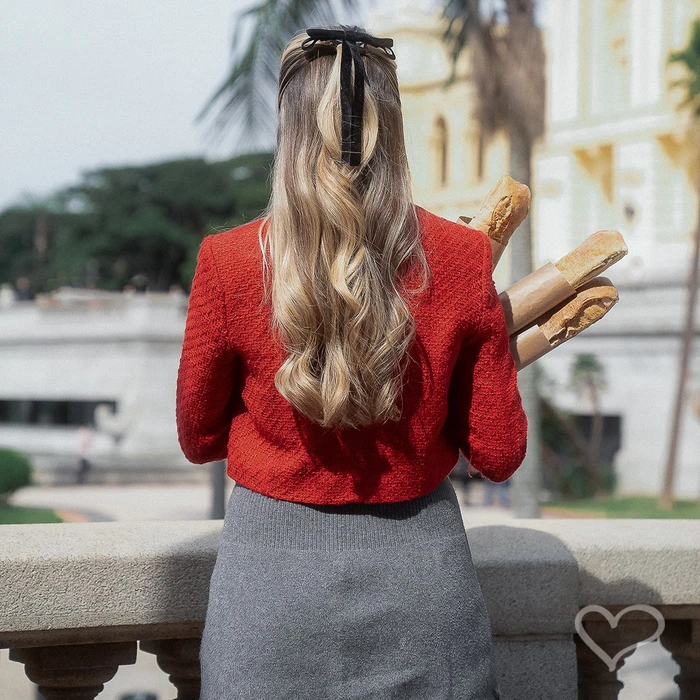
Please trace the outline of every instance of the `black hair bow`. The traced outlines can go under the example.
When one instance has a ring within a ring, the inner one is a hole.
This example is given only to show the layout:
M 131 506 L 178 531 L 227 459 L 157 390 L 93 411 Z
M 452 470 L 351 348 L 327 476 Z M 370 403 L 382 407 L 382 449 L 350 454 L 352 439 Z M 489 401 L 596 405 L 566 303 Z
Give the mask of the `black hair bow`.
M 302 44 L 302 48 L 309 53 L 309 61 L 318 56 L 310 53 L 317 41 L 340 41 L 343 45 L 341 64 L 341 79 L 340 90 L 342 121 L 342 160 L 352 165 L 359 165 L 361 160 L 363 105 L 364 105 L 364 88 L 365 72 L 358 44 L 368 44 L 382 49 L 394 60 L 395 56 L 392 48 L 393 38 L 378 38 L 364 32 L 347 29 L 310 28 L 306 30 L 308 36 Z M 351 66 L 353 62 L 355 67 L 354 86 L 352 83 Z

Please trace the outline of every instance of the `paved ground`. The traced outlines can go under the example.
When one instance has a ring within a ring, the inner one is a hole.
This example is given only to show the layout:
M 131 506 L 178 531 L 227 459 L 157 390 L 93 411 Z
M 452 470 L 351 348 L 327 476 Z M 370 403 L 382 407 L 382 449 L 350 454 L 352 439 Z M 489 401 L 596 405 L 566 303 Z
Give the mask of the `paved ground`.
M 107 520 L 130 521 L 207 519 L 211 510 L 211 494 L 209 485 L 159 485 L 155 484 L 122 486 L 85 484 L 79 485 L 25 488 L 14 495 L 12 501 L 14 505 L 44 507 L 58 510 L 67 521 L 103 521 Z M 483 500 L 483 483 L 474 483 L 467 494 L 455 483 L 455 489 L 464 509 L 465 518 L 473 518 L 488 524 L 513 519 L 511 510 L 499 506 L 485 507 L 480 505 Z M 226 497 L 230 494 L 234 482 L 227 478 Z
M 66 520 L 79 521 L 117 520 L 124 521 L 207 519 L 212 504 L 210 489 L 208 485 L 148 485 L 118 486 L 85 484 L 81 486 L 29 487 L 15 494 L 11 502 L 17 505 L 48 507 L 59 510 Z M 668 653 L 657 643 L 641 645 L 627 661 L 618 675 L 625 685 L 618 700 L 676 700 L 679 696 L 672 679 L 678 669 Z M 172 700 L 174 689 L 156 664 L 155 656 L 139 652 L 136 665 L 123 667 L 98 696 L 98 700 L 121 700 L 125 695 L 139 691 L 153 692 L 158 700 Z M 7 650 L 0 650 L 0 700 L 36 700 L 34 685 L 27 680 L 21 665 L 8 660 Z M 474 482 L 466 495 L 455 482 L 465 520 L 476 519 L 481 523 L 494 523 L 513 519 L 512 511 L 499 507 L 483 507 L 483 482 Z M 227 496 L 234 483 L 227 479 Z

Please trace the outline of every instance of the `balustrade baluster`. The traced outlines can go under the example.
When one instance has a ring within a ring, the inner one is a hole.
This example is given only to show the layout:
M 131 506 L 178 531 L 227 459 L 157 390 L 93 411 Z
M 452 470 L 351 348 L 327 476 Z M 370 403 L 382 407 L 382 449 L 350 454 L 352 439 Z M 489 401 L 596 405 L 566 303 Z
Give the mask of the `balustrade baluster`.
M 700 700 L 700 620 L 696 619 L 688 620 L 668 620 L 660 639 L 661 644 L 670 652 L 673 659 L 679 666 L 679 673 L 673 677 L 679 689 L 679 700 Z
M 46 700 L 93 700 L 104 689 L 104 684 L 114 676 L 120 666 L 135 663 L 137 650 L 136 642 L 110 642 L 103 643 L 17 648 L 10 648 L 9 659 L 24 664 L 26 676 L 39 686 L 39 691 Z
M 140 648 L 145 651 L 156 655 L 158 665 L 165 672 L 169 674 L 169 678 L 178 691 L 177 700 L 199 700 L 201 679 L 200 674 L 201 670 L 199 656 L 201 638 L 187 638 L 183 639 L 147 640 L 140 641 Z
M 624 684 L 618 678 L 618 673 L 625 661 L 634 651 L 633 647 L 620 656 L 612 670 L 609 669 L 608 660 L 600 657 L 577 633 L 575 636 L 578 672 L 578 700 L 617 700 L 618 695 Z M 595 643 L 612 659 L 624 649 L 652 635 L 656 630 L 657 624 L 655 620 L 636 619 L 632 616 L 622 617 L 614 628 L 597 613 L 592 612 L 582 620 L 584 629 Z

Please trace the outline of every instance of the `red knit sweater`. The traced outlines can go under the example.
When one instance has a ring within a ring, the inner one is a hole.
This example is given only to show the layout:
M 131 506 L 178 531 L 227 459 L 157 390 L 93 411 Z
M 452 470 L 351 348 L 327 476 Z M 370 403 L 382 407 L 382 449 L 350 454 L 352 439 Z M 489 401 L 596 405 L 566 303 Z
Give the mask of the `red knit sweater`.
M 431 286 L 412 300 L 417 333 L 403 396 L 403 416 L 399 421 L 357 429 L 324 429 L 307 419 L 282 397 L 274 386 L 274 376 L 287 354 L 274 340 L 269 328 L 271 309 L 262 303 L 262 255 L 258 240 L 259 219 L 203 239 L 200 247 L 189 302 L 177 382 L 176 419 L 180 446 L 188 461 L 198 464 L 227 459 L 227 475 L 244 486 L 277 499 L 317 504 L 392 502 L 414 498 L 430 492 L 452 471 L 461 450 L 475 468 L 492 481 L 505 481 L 521 465 L 526 451 L 527 421 L 518 391 L 516 369 L 510 351 L 505 316 L 492 279 L 490 242 L 483 232 L 449 221 L 417 206 L 426 255 L 434 277 Z

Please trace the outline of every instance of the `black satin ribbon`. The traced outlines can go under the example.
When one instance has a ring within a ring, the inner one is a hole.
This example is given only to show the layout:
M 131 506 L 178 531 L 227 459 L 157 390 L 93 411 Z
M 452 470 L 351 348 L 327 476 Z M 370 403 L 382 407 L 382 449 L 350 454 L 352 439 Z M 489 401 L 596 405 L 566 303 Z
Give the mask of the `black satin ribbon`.
M 352 165 L 359 165 L 361 161 L 365 71 L 358 44 L 369 44 L 382 49 L 394 60 L 395 56 L 392 48 L 394 41 L 390 38 L 378 38 L 366 33 L 353 30 L 341 30 L 322 28 L 311 28 L 306 30 L 308 37 L 302 44 L 303 50 L 311 52 L 317 41 L 340 41 L 342 45 L 340 93 L 342 120 L 342 160 Z M 309 53 L 309 61 L 319 55 Z M 351 70 L 354 63 L 354 84 Z

